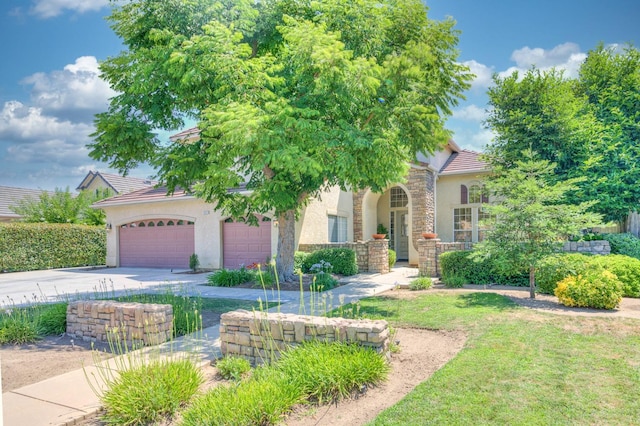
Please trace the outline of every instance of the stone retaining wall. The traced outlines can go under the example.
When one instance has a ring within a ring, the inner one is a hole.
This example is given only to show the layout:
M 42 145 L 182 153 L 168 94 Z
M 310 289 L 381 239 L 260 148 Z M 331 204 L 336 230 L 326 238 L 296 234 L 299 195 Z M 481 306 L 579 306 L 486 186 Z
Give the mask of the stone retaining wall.
M 222 314 L 220 326 L 221 352 L 225 356 L 239 356 L 246 359 L 255 366 L 278 358 L 281 351 L 306 341 L 315 339 L 328 342 L 338 341 L 351 342 L 375 349 L 379 354 L 388 352 L 390 334 L 387 321 L 381 320 L 352 320 L 341 318 L 330 318 L 277 313 L 260 313 L 237 310 Z
M 610 254 L 611 252 L 609 241 L 603 240 L 595 240 L 593 241 L 589 241 L 567 242 L 564 244 L 563 251 L 568 252 L 591 253 L 591 254 L 606 255 Z
M 170 339 L 173 331 L 173 314 L 171 305 L 165 304 L 126 303 L 113 301 L 94 300 L 70 301 L 67 308 L 67 334 L 88 341 L 98 341 L 107 342 L 109 335 L 113 336 L 117 333 L 119 339 L 130 341 L 142 342 L 146 345 L 153 345 L 165 342 Z

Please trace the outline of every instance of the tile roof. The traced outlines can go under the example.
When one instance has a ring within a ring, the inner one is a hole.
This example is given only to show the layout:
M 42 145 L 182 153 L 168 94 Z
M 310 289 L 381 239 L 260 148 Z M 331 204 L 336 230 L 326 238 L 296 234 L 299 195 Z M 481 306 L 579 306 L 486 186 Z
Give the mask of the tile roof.
M 32 198 L 38 200 L 41 194 L 48 191 L 32 189 L 18 188 L 14 187 L 0 186 L 0 218 L 7 219 L 17 219 L 21 217 L 11 210 L 9 206 L 15 205 L 20 200 L 28 198 Z
M 102 179 L 109 188 L 113 189 L 118 194 L 123 194 L 145 188 L 151 187 L 157 184 L 158 182 L 143 178 L 129 177 L 124 177 L 119 175 L 99 172 L 99 171 L 94 172 L 90 171 L 88 175 L 76 189 L 81 190 L 88 188 L 91 184 L 91 183 L 97 179 Z
M 188 142 L 193 141 L 199 139 L 200 135 L 200 129 L 197 127 L 191 127 L 193 128 L 186 129 L 169 137 L 172 142 Z
M 153 202 L 170 200 L 174 200 L 180 198 L 193 198 L 193 196 L 189 194 L 184 190 L 178 187 L 172 196 L 167 195 L 167 189 L 164 185 L 159 187 L 148 187 L 135 191 L 98 201 L 91 206 L 98 208 L 108 206 L 127 204 L 134 204 L 146 202 Z
M 439 173 L 441 175 L 488 171 L 489 167 L 489 164 L 480 160 L 479 157 L 481 153 L 469 150 L 463 149 L 458 152 L 454 152 L 444 164 Z

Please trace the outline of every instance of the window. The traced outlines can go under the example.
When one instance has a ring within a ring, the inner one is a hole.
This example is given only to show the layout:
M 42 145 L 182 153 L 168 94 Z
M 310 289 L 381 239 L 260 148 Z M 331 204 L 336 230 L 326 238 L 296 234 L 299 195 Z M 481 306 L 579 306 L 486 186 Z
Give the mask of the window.
M 348 218 L 334 215 L 328 215 L 328 234 L 329 242 L 347 242 L 347 219 Z
M 484 240 L 486 236 L 487 228 L 488 230 L 487 224 L 483 222 L 491 219 L 492 215 L 488 212 L 486 208 L 480 207 L 478 210 L 478 243 Z
M 390 189 L 390 208 L 400 208 L 408 206 L 408 199 L 407 195 L 402 188 L 396 186 Z
M 454 211 L 454 242 L 471 242 L 473 237 L 472 216 L 472 208 L 455 208 Z

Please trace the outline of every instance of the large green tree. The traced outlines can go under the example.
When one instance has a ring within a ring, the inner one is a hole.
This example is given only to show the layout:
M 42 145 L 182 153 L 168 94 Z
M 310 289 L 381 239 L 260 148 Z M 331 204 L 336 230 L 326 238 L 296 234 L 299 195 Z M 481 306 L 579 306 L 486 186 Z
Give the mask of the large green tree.
M 293 274 L 294 220 L 307 201 L 333 185 L 354 189 L 369 187 L 379 192 L 392 182 L 402 180 L 416 153 L 436 151 L 450 137 L 443 124 L 472 78 L 467 68 L 456 62 L 457 33 L 452 20 L 436 22 L 427 18 L 427 8 L 418 0 L 331 0 L 316 2 L 292 0 L 238 1 L 170 0 L 138 0 L 116 7 L 109 19 L 127 50 L 101 64 L 103 76 L 117 92 L 107 112 L 98 115 L 90 156 L 107 162 L 124 172 L 141 162 L 149 162 L 158 168 L 158 179 L 167 184 L 170 192 L 180 185 L 235 217 L 253 218 L 252 213 L 273 213 L 278 219 L 278 270 L 283 279 Z M 166 144 L 156 138 L 154 129 L 179 129 L 187 119 L 196 119 L 201 130 L 199 140 Z M 246 186 L 247 193 L 228 190 Z
M 497 165 L 486 185 L 493 198 L 492 203 L 486 207 L 491 218 L 486 225 L 488 229 L 485 239 L 475 247 L 480 256 L 489 256 L 495 258 L 498 264 L 510 271 L 529 270 L 530 297 L 535 299 L 535 274 L 539 261 L 547 255 L 561 250 L 563 244 L 569 236 L 578 234 L 581 229 L 598 224 L 601 219 L 597 214 L 585 212 L 593 204 L 588 202 L 579 204 L 567 203 L 567 195 L 576 189 L 580 179 L 558 180 L 555 174 L 556 164 L 537 158 L 533 151 L 527 150 L 521 152 L 521 159 L 508 166 Z
M 581 67 L 577 87 L 578 93 L 585 96 L 591 109 L 603 127 L 602 137 L 592 139 L 588 145 L 589 156 L 578 172 L 587 178 L 588 184 L 582 186 L 585 197 L 599 200 L 597 207 L 605 216 L 606 220 L 622 221 L 630 212 L 637 211 L 640 203 L 640 127 L 640 51 L 632 46 L 606 48 L 601 44 L 590 52 Z
M 556 163 L 555 178 L 559 180 L 576 177 L 585 178 L 570 195 L 574 202 L 593 200 L 592 210 L 601 213 L 606 221 L 622 222 L 630 211 L 636 211 L 640 202 L 640 167 L 637 160 L 640 156 L 640 52 L 632 46 L 606 48 L 601 45 L 590 52 L 581 67 L 578 78 L 571 79 L 556 70 L 544 71 L 533 68 L 521 75 L 517 72 L 503 78 L 495 75 L 493 87 L 489 89 L 490 111 L 486 124 L 496 135 L 487 150 L 491 163 L 502 166 L 512 164 L 519 159 L 521 149 L 534 149 L 542 158 Z

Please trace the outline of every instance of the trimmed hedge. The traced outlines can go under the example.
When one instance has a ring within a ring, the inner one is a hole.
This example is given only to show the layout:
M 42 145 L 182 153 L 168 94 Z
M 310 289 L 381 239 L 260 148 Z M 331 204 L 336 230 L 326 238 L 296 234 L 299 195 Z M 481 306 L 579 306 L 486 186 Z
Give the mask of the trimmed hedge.
M 105 227 L 70 224 L 24 223 L 1 223 L 0 228 L 0 271 L 7 272 L 38 270 L 69 267 L 104 265 L 106 261 L 106 232 Z
M 640 260 L 635 258 L 623 255 L 609 255 L 605 256 L 594 256 L 590 258 L 590 264 L 599 266 L 615 274 L 623 285 L 623 296 L 628 297 L 640 298 Z
M 495 284 L 517 286 L 528 286 L 528 271 L 514 271 L 501 268 L 498 260 L 491 258 L 481 260 L 473 259 L 470 256 L 473 251 L 469 250 L 463 250 L 457 251 L 446 252 L 440 255 L 441 278 L 445 285 L 452 287 L 460 287 L 465 284 Z
M 332 267 L 331 272 L 337 274 L 348 276 L 358 273 L 358 268 L 356 258 L 356 254 L 354 250 L 346 248 L 334 248 L 330 249 L 326 249 L 318 250 L 309 254 L 303 261 L 302 272 L 309 273 L 312 266 L 319 263 L 323 260 L 331 264 Z

